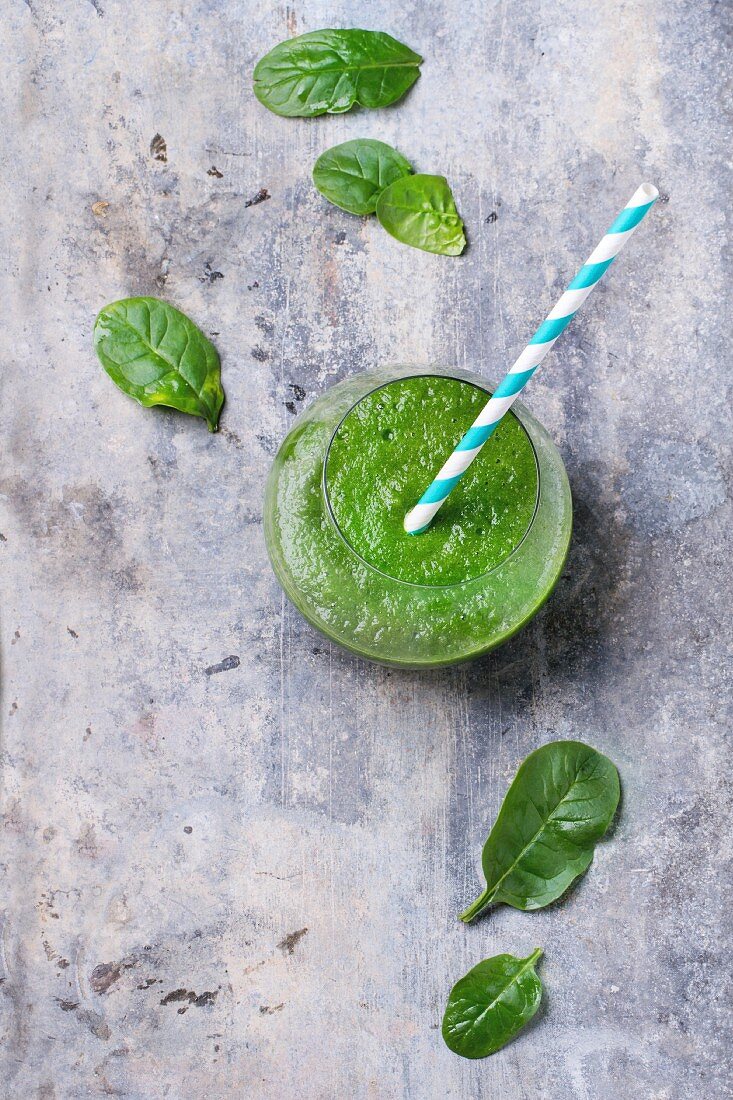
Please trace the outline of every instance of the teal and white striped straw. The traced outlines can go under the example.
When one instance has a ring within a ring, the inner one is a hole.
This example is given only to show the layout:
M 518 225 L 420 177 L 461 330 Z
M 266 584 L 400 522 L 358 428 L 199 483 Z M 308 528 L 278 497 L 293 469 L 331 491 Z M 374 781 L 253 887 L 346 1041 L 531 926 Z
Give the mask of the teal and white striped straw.
M 548 352 L 658 197 L 658 190 L 649 182 L 639 187 L 528 344 L 419 501 L 405 516 L 404 527 L 409 534 L 419 534 L 428 528 L 433 518 L 534 373 Z

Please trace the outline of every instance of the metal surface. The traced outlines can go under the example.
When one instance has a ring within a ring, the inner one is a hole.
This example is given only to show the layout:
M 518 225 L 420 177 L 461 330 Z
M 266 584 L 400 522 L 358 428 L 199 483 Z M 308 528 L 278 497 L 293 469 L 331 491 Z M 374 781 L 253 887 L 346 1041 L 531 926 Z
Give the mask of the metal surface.
M 725 236 L 731 129 L 725 106 L 730 6 L 691 0 L 311 3 L 272 7 L 236 0 L 6 0 L 2 23 L 4 273 L 2 538 L 3 1044 L 0 1088 L 8 1097 L 492 1098 L 693 1100 L 731 1095 L 729 686 L 724 663 L 730 652 L 730 265 Z M 648 177 L 664 196 L 528 392 L 527 403 L 561 446 L 574 488 L 576 527 L 568 568 L 556 594 L 533 624 L 500 652 L 468 668 L 426 675 L 389 672 L 332 650 L 283 600 L 266 561 L 260 523 L 263 479 L 294 412 L 338 378 L 381 362 L 452 363 L 496 376 L 508 365 L 629 192 Z M 481 843 L 519 761 L 535 746 L 557 737 L 582 737 L 614 758 L 623 779 L 623 812 L 588 874 L 562 903 L 534 915 L 501 909 L 468 929 L 455 916 L 478 892 Z M 394 108 L 309 121 L 278 119 L 255 102 L 249 79 L 255 60 L 282 37 L 331 24 L 385 29 L 425 55 L 421 79 Z M 90 331 L 99 306 L 130 294 L 159 294 L 190 314 L 220 348 L 227 399 L 218 436 L 194 419 L 139 407 L 116 390 L 93 357 Z M 447 174 L 471 241 L 459 260 L 420 253 L 322 201 L 308 178 L 316 156 L 331 144 L 364 134 L 394 143 L 420 170 Z M 516 1042 L 484 1063 L 461 1061 L 443 1046 L 438 1029 L 449 986 L 478 960 L 501 950 L 524 955 L 541 944 L 546 997 L 538 1017 Z

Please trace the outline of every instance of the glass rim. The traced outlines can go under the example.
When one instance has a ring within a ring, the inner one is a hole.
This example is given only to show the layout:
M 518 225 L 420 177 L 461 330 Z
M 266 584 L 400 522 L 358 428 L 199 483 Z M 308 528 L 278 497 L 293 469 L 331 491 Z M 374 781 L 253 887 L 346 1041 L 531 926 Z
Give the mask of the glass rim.
M 353 545 L 345 535 L 334 512 L 328 491 L 327 468 L 332 445 L 338 432 L 348 416 L 363 400 L 387 386 L 406 378 L 425 377 L 443 377 L 463 382 L 491 396 L 493 390 L 476 382 L 452 373 L 447 369 L 428 370 L 416 368 L 414 372 L 403 373 L 376 385 L 353 402 L 340 419 L 331 434 L 322 462 L 321 488 L 327 512 L 333 528 L 346 547 L 368 569 L 391 582 L 419 589 L 448 589 L 477 583 L 490 577 L 500 569 L 504 568 L 519 551 L 531 532 L 539 509 L 541 490 L 541 473 L 539 459 L 534 441 L 519 414 L 510 409 L 505 415 L 514 415 L 530 444 L 535 463 L 537 486 L 533 511 L 522 537 L 505 558 L 490 569 L 474 577 L 443 583 L 431 583 L 408 580 L 393 576 L 366 559 Z

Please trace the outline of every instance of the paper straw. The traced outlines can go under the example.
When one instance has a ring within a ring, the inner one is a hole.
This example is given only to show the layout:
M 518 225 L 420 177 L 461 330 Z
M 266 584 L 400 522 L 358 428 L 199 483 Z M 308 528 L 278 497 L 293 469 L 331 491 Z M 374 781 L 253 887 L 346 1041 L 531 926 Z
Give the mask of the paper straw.
M 658 197 L 658 190 L 651 183 L 644 183 L 637 190 L 535 334 L 419 501 L 405 516 L 404 527 L 409 534 L 419 534 L 427 529 L 438 510 L 470 465 L 534 373 L 548 352 Z

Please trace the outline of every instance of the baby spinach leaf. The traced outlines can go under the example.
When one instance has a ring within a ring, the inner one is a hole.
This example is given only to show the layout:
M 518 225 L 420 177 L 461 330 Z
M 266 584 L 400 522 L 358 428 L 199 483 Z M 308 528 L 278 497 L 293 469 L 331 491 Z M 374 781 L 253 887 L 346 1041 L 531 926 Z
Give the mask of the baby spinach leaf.
M 466 244 L 462 220 L 458 214 L 451 190 L 445 177 L 419 174 L 400 178 L 383 190 L 377 200 L 376 213 L 381 225 L 393 236 L 400 241 L 426 251 L 447 255 L 460 255 Z
M 482 863 L 487 885 L 483 893 L 460 917 L 468 923 L 487 906 L 503 902 L 521 910 L 539 909 L 556 900 L 589 865 L 593 857 L 595 843 L 606 831 L 615 813 L 620 795 L 618 772 L 609 759 L 589 746 L 577 741 L 559 741 L 545 745 L 529 755 L 521 765 L 505 797 L 498 816 L 483 849 Z
M 120 300 L 103 308 L 96 319 L 94 331 L 95 350 L 106 371 L 121 390 L 144 406 L 163 405 L 204 418 L 212 432 L 217 430 L 219 414 L 225 397 L 220 382 L 220 359 L 213 345 L 190 319 L 169 304 L 154 298 L 143 297 Z
M 509 954 L 502 954 L 480 962 L 455 984 L 450 993 L 442 1025 L 443 1039 L 453 1052 L 467 1058 L 480 1058 L 492 1054 L 507 1044 L 532 1017 L 538 1009 L 542 994 L 542 984 L 534 968 L 543 951 L 538 948 L 524 960 Z
M 417 79 L 422 57 L 386 33 L 353 29 L 325 29 L 307 33 L 280 43 L 259 61 L 254 71 L 254 91 L 260 102 L 276 114 L 288 117 L 310 117 L 327 113 L 340 113 L 348 110 L 356 103 L 368 108 L 384 107 L 400 99 Z
M 316 187 L 324 197 L 337 206 L 353 214 L 364 215 L 374 212 L 378 196 L 383 189 L 397 179 L 412 172 L 412 166 L 399 152 L 387 144 L 373 139 L 355 139 L 335 146 L 321 154 L 313 167 L 313 179 Z

